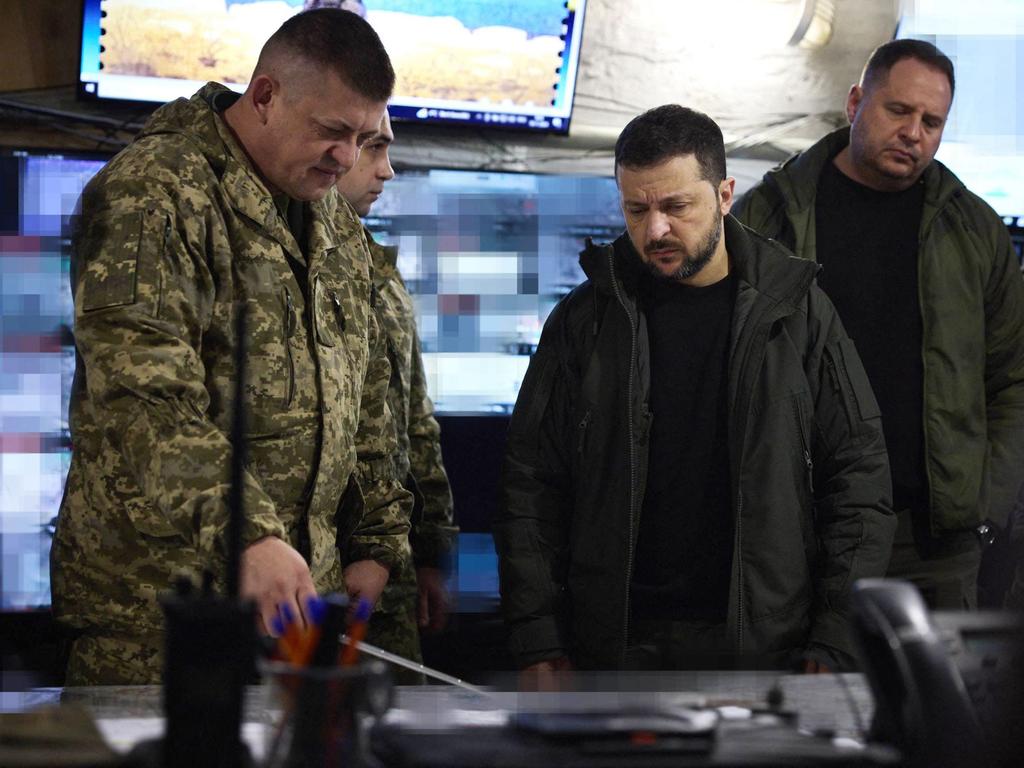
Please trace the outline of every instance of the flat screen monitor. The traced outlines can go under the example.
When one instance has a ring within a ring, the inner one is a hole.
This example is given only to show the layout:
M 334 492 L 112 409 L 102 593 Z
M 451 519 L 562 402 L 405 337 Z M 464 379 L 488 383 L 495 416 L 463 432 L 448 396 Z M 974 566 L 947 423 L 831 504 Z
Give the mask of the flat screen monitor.
M 398 246 L 398 267 L 414 298 L 428 384 L 438 413 L 510 414 L 531 355 L 535 349 L 544 321 L 557 301 L 585 278 L 577 262 L 585 237 L 610 241 L 624 229 L 614 178 L 456 170 L 404 171 L 388 184 L 365 223 L 379 241 Z
M 1024 217 L 1024 34 L 1024 3 L 1013 0 L 979 0 L 970 4 L 968 11 L 960 0 L 932 0 L 927 3 L 910 4 L 901 19 L 896 38 L 921 39 L 933 43 L 954 62 L 956 81 L 955 96 L 936 158 L 950 168 L 972 192 L 979 195 L 1013 226 L 1017 217 Z
M 192 94 L 207 81 L 218 81 L 241 92 L 248 81 L 263 43 L 286 19 L 310 5 L 344 5 L 363 14 L 379 34 L 393 61 L 398 79 L 389 109 L 396 120 L 495 127 L 554 133 L 568 133 L 579 58 L 586 0 L 349 0 L 343 4 L 338 0 L 84 0 L 80 68 L 80 93 L 93 97 L 161 103 Z
M 385 190 L 368 222 L 380 240 L 399 245 L 399 265 L 415 297 L 430 389 L 443 419 L 472 422 L 463 415 L 488 416 L 509 414 L 544 320 L 558 299 L 583 278 L 576 260 L 584 238 L 611 239 L 623 229 L 613 178 L 437 170 L 403 171 Z M 84 185 L 104 164 L 103 158 L 0 150 L 0 610 L 22 610 L 49 606 L 48 556 L 53 525 L 60 503 L 71 450 L 66 413 L 75 363 L 72 333 L 73 310 L 69 279 L 69 221 Z M 492 544 L 480 525 L 469 525 L 464 564 L 460 553 L 453 584 L 473 605 L 492 604 L 496 597 Z M 467 466 L 475 478 L 452 478 L 453 486 L 485 494 L 494 489 L 474 489 L 473 482 L 482 475 L 471 463 L 452 456 L 451 467 Z M 450 448 L 482 454 L 464 441 L 455 441 Z
M 0 381 L 0 610 L 38 608 L 49 604 L 48 552 L 52 526 L 61 498 L 71 450 L 67 417 L 69 396 L 75 363 L 71 327 L 73 311 L 69 279 L 68 223 L 84 184 L 102 167 L 105 159 L 0 151 Z

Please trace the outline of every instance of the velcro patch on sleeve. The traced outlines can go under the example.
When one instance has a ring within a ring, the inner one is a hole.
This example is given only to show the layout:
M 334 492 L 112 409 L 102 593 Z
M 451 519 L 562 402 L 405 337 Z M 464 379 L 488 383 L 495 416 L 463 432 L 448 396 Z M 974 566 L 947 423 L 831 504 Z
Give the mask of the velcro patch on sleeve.
M 85 269 L 79 289 L 81 293 L 81 307 L 85 312 L 130 305 L 136 303 L 138 269 L 141 251 L 143 247 L 147 216 L 154 217 L 145 211 L 136 211 L 105 220 L 94 227 L 83 244 L 85 251 Z

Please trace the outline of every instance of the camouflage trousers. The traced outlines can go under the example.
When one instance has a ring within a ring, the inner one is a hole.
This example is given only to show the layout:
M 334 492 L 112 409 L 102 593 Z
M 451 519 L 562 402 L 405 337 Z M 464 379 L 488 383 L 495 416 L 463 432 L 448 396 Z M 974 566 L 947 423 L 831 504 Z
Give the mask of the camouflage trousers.
M 75 639 L 72 644 L 66 675 L 65 686 L 142 685 L 161 684 L 163 675 L 163 637 L 157 636 L 141 639 L 86 634 Z
M 417 588 L 416 574 L 411 560 L 406 558 L 401 565 L 393 569 L 388 583 L 371 617 L 366 640 L 370 643 L 414 662 L 423 663 L 416 614 Z M 391 665 L 394 682 L 401 685 L 418 685 L 426 683 L 422 674 Z

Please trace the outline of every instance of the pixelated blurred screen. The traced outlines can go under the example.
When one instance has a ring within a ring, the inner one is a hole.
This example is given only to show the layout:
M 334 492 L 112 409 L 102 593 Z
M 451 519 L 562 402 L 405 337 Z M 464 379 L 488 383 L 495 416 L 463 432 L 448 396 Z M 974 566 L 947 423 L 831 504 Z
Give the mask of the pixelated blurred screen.
M 585 236 L 611 240 L 623 229 L 613 178 L 432 170 L 402 172 L 385 190 L 367 223 L 381 240 L 399 246 L 399 264 L 416 304 L 430 392 L 440 413 L 509 413 L 544 320 L 558 299 L 583 279 L 576 260 Z M 103 166 L 103 159 L 0 151 L 0 510 L 0 611 L 25 609 L 49 605 L 48 557 L 50 537 L 70 459 L 67 410 L 75 360 L 71 330 L 73 311 L 69 280 L 69 221 L 83 186 Z M 473 578 L 494 579 L 487 567 Z
M 74 353 L 70 327 L 73 315 L 69 278 L 68 223 L 84 184 L 104 165 L 101 159 L 30 155 L 16 152 L 0 154 L 0 386 L 0 609 L 22 609 L 49 604 L 48 552 L 52 522 L 57 512 L 70 459 L 67 408 L 74 366 Z
M 366 223 L 379 241 L 398 247 L 398 267 L 414 298 L 428 386 L 439 413 L 510 413 L 545 319 L 559 298 L 584 279 L 577 260 L 585 237 L 610 241 L 624 229 L 614 178 L 445 170 L 405 171 L 386 186 Z
M 241 90 L 249 80 L 264 41 L 288 18 L 307 7 L 338 6 L 358 12 L 374 27 L 391 56 L 398 80 L 390 108 L 395 118 L 431 122 L 495 124 L 505 127 L 561 133 L 568 131 L 580 47 L 585 0 L 327 0 L 85 0 L 80 82 L 85 93 L 105 98 L 163 102 L 193 93 L 211 79 Z
M 979 195 L 1002 216 L 1008 218 L 1024 217 L 1024 3 L 1019 0 L 975 0 L 967 12 L 960 0 L 916 0 L 904 9 L 896 37 L 920 39 L 933 43 L 954 62 L 956 82 L 955 95 L 936 158 L 953 170 L 969 189 Z

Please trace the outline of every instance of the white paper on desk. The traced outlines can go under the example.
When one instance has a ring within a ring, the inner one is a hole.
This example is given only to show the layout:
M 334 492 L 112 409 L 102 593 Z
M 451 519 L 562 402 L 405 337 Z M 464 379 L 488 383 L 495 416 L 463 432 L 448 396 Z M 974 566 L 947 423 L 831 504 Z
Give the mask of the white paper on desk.
M 96 723 L 104 739 L 111 748 L 120 753 L 125 753 L 129 751 L 137 744 L 143 741 L 160 737 L 164 734 L 164 718 L 159 717 L 139 718 L 98 719 Z
M 392 708 L 382 718 L 383 724 L 416 729 L 448 729 L 466 727 L 505 727 L 509 722 L 509 712 L 505 710 L 489 710 L 447 709 L 440 708 L 423 710 Z
M 127 753 L 137 744 L 143 741 L 162 737 L 165 730 L 165 721 L 163 717 L 149 717 L 145 718 L 132 718 L 98 719 L 96 723 L 104 739 L 111 748 L 119 753 Z M 267 725 L 259 723 L 244 723 L 242 727 L 242 739 L 248 746 L 254 759 L 258 761 L 263 759 Z

